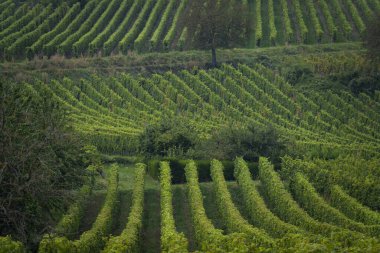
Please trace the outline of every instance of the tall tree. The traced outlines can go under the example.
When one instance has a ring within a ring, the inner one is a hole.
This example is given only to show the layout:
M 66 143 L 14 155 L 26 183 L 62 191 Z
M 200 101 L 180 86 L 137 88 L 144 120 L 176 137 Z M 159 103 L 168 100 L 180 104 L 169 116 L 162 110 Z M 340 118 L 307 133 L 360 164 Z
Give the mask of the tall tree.
M 217 66 L 216 49 L 220 47 L 227 48 L 241 45 L 245 42 L 247 28 L 246 25 L 246 18 L 248 11 L 243 5 L 241 0 L 190 0 L 190 11 L 185 20 L 185 27 L 187 27 L 192 43 L 196 48 L 211 50 L 212 54 L 212 66 Z
M 367 55 L 369 59 L 372 63 L 376 64 L 377 68 L 380 64 L 380 14 L 378 14 L 372 19 L 370 23 L 367 27 L 367 31 L 365 39 L 364 44 L 367 49 Z
M 47 231 L 54 222 L 54 218 L 71 196 L 69 191 L 78 187 L 82 184 L 86 172 L 81 149 L 81 142 L 68 123 L 67 114 L 49 91 L 45 90 L 43 86 L 36 84 L 34 86 L 38 93 L 33 90 L 26 84 L 15 84 L 0 80 L 0 235 L 11 235 L 16 239 L 26 244 L 29 249 L 36 247 L 41 235 Z

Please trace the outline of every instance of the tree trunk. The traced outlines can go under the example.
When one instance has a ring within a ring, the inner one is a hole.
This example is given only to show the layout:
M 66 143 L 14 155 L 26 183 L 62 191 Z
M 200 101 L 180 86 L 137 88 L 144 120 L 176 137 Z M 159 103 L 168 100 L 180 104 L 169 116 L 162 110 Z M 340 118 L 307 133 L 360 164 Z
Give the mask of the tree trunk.
M 211 51 L 212 49 L 212 67 L 216 67 L 217 66 L 216 51 L 215 47 L 212 47 Z

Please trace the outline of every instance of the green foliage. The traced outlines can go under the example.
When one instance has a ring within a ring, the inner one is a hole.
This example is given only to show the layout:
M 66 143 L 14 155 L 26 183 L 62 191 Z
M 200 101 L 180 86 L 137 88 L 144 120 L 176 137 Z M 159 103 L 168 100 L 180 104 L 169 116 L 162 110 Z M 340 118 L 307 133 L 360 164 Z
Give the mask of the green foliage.
M 138 163 L 136 165 L 134 186 L 132 200 L 132 205 L 130 213 L 128 217 L 128 222 L 125 228 L 119 236 L 110 237 L 103 251 L 101 251 L 105 253 L 112 252 L 139 252 L 139 244 L 140 236 L 142 225 L 143 212 L 144 198 L 144 182 L 146 167 L 144 164 Z
M 287 0 L 280 0 L 280 2 L 282 10 L 284 22 L 285 32 L 285 38 L 286 42 L 289 42 L 293 36 L 293 30 L 291 24 L 291 20 L 290 22 L 288 3 L 287 5 Z
M 179 38 L 177 46 L 179 50 L 183 50 L 187 39 L 188 37 L 188 31 L 187 27 L 183 27 L 185 28 L 183 29 Z
M 293 1 L 292 1 L 294 6 L 296 18 L 299 25 L 300 33 L 299 42 L 304 42 L 309 32 L 304 20 L 301 7 L 300 2 L 299 0 L 295 0 Z
M 257 161 L 259 156 L 265 156 L 269 157 L 274 161 L 278 161 L 279 157 L 284 153 L 285 145 L 281 140 L 276 130 L 271 126 L 264 127 L 251 125 L 246 127 L 235 127 L 233 126 L 227 127 L 215 132 L 209 140 L 199 144 L 195 148 L 199 153 L 203 154 L 204 158 L 211 157 L 219 159 L 225 159 L 232 160 L 237 156 L 241 156 L 250 161 Z
M 241 158 L 235 158 L 235 177 L 241 189 L 245 205 L 249 213 L 249 216 L 255 225 L 267 231 L 273 236 L 277 237 L 281 237 L 288 233 L 302 233 L 303 231 L 296 227 L 281 220 L 270 211 L 266 205 L 263 198 L 260 195 L 252 179 L 251 178 L 251 174 L 248 167 L 246 162 Z
M 57 235 L 63 236 L 67 236 L 69 237 L 77 232 L 82 218 L 84 214 L 84 209 L 88 199 L 92 191 L 92 187 L 88 186 L 89 185 L 84 185 L 81 189 L 78 195 L 74 204 L 70 206 L 69 210 L 67 212 L 62 218 L 55 228 L 54 230 Z
M 317 42 L 320 42 L 322 38 L 323 34 L 323 30 L 318 18 L 317 11 L 315 8 L 313 0 L 306 0 L 306 5 L 307 5 L 310 16 L 315 32 L 316 38 L 317 38 Z
M 373 65 L 378 68 L 380 65 L 380 45 L 379 41 L 380 35 L 380 30 L 379 26 L 380 22 L 380 14 L 376 14 L 373 18 L 368 25 L 364 38 L 364 44 L 367 50 L 367 57 Z M 380 6 L 380 3 L 376 2 L 379 4 Z M 372 86 L 375 87 L 377 86 Z
M 119 43 L 118 46 L 119 49 L 122 53 L 127 54 L 128 50 L 133 49 L 133 43 L 136 38 L 139 34 L 145 23 L 145 21 L 148 16 L 150 10 L 154 4 L 155 2 L 152 0 L 147 0 L 144 4 L 141 10 L 133 24 L 133 25 Z
M 318 4 L 320 7 L 325 17 L 329 33 L 332 38 L 333 42 L 334 41 L 336 40 L 337 32 L 337 28 L 334 22 L 334 20 L 328 5 L 327 6 L 326 0 L 318 0 Z
M 176 29 L 179 21 L 187 4 L 187 1 L 189 0 L 182 0 L 180 3 L 180 4 L 176 11 L 171 25 L 168 31 L 163 40 L 163 43 L 164 49 L 169 49 L 170 45 L 174 39 L 176 33 Z
M 223 166 L 221 162 L 217 160 L 212 160 L 211 165 L 211 175 L 213 182 L 215 193 L 216 201 L 224 222 L 229 232 L 233 232 L 242 233 L 246 235 L 249 242 L 250 251 L 255 251 L 260 246 L 268 248 L 273 244 L 273 239 L 269 237 L 265 231 L 252 226 L 241 215 L 238 210 L 233 203 L 232 198 L 228 190 L 226 182 L 224 178 L 223 171 Z
M 369 207 L 371 207 L 377 211 L 379 208 L 379 186 L 377 183 L 379 179 L 379 174 L 377 171 L 379 164 L 379 159 L 371 159 L 367 160 L 359 157 L 351 156 L 353 157 L 342 157 L 332 160 L 320 160 L 322 159 L 307 160 L 303 161 L 298 159 L 293 159 L 290 157 L 283 158 L 283 168 L 284 172 L 289 174 L 298 171 L 302 172 L 310 178 L 317 191 L 327 195 L 329 194 L 329 186 L 337 184 L 341 186 L 350 195 Z
M 168 162 L 160 162 L 160 169 L 161 201 L 161 252 L 169 253 L 174 252 L 184 253 L 188 252 L 188 242 L 186 238 L 183 233 L 177 233 L 175 226 L 175 222 L 173 214 L 172 196 L 171 183 L 171 174 L 170 167 Z
M 14 241 L 10 236 L 2 237 L 0 235 L 0 253 L 10 253 L 8 252 L 17 253 L 24 253 L 26 252 L 24 247 L 22 243 L 20 242 Z
M 346 2 L 348 9 L 349 10 L 355 24 L 360 34 L 364 32 L 366 28 L 364 23 L 361 17 L 360 16 L 358 11 L 356 7 L 353 3 L 352 0 L 347 0 Z
M 162 36 L 164 32 L 165 27 L 167 26 L 167 22 L 169 21 L 170 15 L 172 11 L 176 4 L 176 1 L 174 0 L 169 0 L 169 2 L 166 7 L 162 15 L 162 17 L 149 42 L 150 44 L 149 48 L 151 51 L 157 48 L 159 41 Z M 173 27 L 175 27 L 176 23 L 175 24 L 173 20 Z M 184 2 L 186 1 L 181 1 L 181 5 Z
M 81 53 L 78 47 L 76 52 L 75 50 L 78 44 L 74 45 L 79 39 L 92 29 L 99 19 L 102 14 L 106 9 L 108 4 L 108 1 L 104 0 L 94 0 L 94 2 L 96 1 L 97 2 L 94 9 L 79 27 L 79 29 L 77 30 L 65 39 L 58 47 L 58 53 L 62 55 L 69 55 L 72 53 L 76 54 L 77 56 Z M 103 23 L 98 23 L 101 24 Z
M 51 56 L 57 53 L 78 57 L 82 55 L 107 55 L 120 52 L 125 54 L 129 51 L 136 50 L 140 52 L 159 50 L 177 50 L 201 48 L 213 49 L 215 59 L 215 48 L 224 47 L 239 47 L 249 44 L 259 46 L 270 46 L 282 43 L 292 43 L 295 39 L 300 43 L 313 43 L 331 41 L 357 40 L 359 36 L 353 30 L 353 26 L 362 34 L 373 25 L 367 23 L 379 12 L 380 6 L 377 0 L 362 0 L 342 2 L 338 0 L 333 0 L 328 5 L 325 0 L 289 1 L 283 0 L 263 2 L 261 0 L 243 1 L 190 1 L 163 0 L 154 2 L 142 0 L 133 1 L 127 0 L 117 0 L 105 2 L 100 0 L 79 1 L 43 1 L 33 1 L 9 3 L 5 2 L 0 15 L 0 55 L 7 60 L 40 57 L 44 55 Z M 69 11 L 60 16 L 54 23 L 45 21 L 44 10 L 50 9 L 54 12 L 65 5 L 69 7 Z M 307 13 L 311 19 L 305 19 Z M 263 25 L 263 19 L 269 24 Z M 322 27 L 322 20 L 327 24 Z M 289 15 L 294 15 L 292 21 Z M 266 37 L 263 38 L 263 28 Z M 13 44 L 18 38 L 19 42 Z M 297 27 L 297 33 L 293 32 Z
M 373 226 L 365 226 L 361 223 L 355 222 L 348 218 L 343 214 L 336 209 L 332 207 L 319 195 L 315 189 L 302 174 L 298 172 L 295 175 L 293 181 L 292 179 L 291 187 L 294 194 L 295 198 L 301 205 L 311 216 L 320 221 L 327 222 L 344 228 L 374 236 L 378 236 L 379 227 Z
M 39 250 L 40 253 L 67 252 L 81 252 L 85 253 L 98 252 L 105 246 L 106 240 L 105 242 L 106 237 L 111 231 L 113 224 L 113 217 L 117 208 L 118 198 L 118 173 L 119 167 L 115 164 L 110 168 L 109 180 L 105 202 L 101 210 L 91 228 L 91 229 L 83 233 L 78 240 L 72 241 L 69 240 L 65 237 L 54 237 L 46 236 L 40 245 Z
M 75 55 L 78 56 L 83 53 L 87 50 L 90 42 L 103 30 L 114 14 L 117 8 L 119 8 L 121 3 L 121 0 L 112 0 L 107 6 L 104 10 L 104 11 L 98 18 L 91 26 L 92 26 L 87 33 L 80 37 L 80 39 L 73 44 L 72 49 Z
M 90 15 L 99 1 L 97 0 L 92 0 L 87 3 L 83 9 L 72 21 L 67 27 L 65 25 L 65 30 L 58 35 L 54 37 L 51 41 L 43 46 L 43 50 L 44 54 L 50 56 L 57 52 L 57 50 L 61 43 L 62 43 L 72 34 L 78 30 L 81 25 Z M 72 20 L 67 20 L 70 21 Z
M 183 22 L 188 31 L 187 32 L 192 38 L 192 45 L 196 48 L 211 50 L 212 54 L 212 66 L 215 67 L 217 63 L 216 60 L 216 48 L 223 47 L 235 47 L 244 44 L 246 32 L 245 21 L 248 10 L 244 9 L 241 1 L 234 1 L 232 5 L 229 0 L 220 0 L 216 1 L 212 0 L 207 1 L 201 0 L 192 0 L 189 7 L 192 10 L 186 16 Z
M 65 15 L 59 22 L 55 27 L 48 32 L 40 36 L 31 46 L 26 48 L 26 53 L 30 60 L 35 54 L 41 53 L 44 46 L 46 44 L 50 41 L 51 41 L 68 27 L 73 20 L 79 13 L 81 9 L 80 7 L 80 3 L 76 3 L 69 9 Z M 46 52 L 48 51 L 44 52 L 49 55 L 53 53 L 51 52 Z
M 125 35 L 125 32 L 130 25 L 131 25 L 132 20 L 136 15 L 137 17 L 137 13 L 143 5 L 145 3 L 141 0 L 135 0 L 137 1 L 133 1 L 133 3 L 128 12 L 126 16 L 118 27 L 116 31 L 112 34 L 104 44 L 103 47 L 103 54 L 106 55 L 110 55 L 113 50 L 117 47 L 118 43 L 122 40 Z
M 138 51 L 140 52 L 146 48 L 147 41 L 148 37 L 152 32 L 154 28 L 160 13 L 161 13 L 164 6 L 167 2 L 167 0 L 158 0 L 154 6 L 148 18 L 144 27 L 134 42 L 134 48 Z
M 255 35 L 256 45 L 259 46 L 260 46 L 263 35 L 262 26 L 261 9 L 261 0 L 255 0 Z
M 41 35 L 47 32 L 58 23 L 68 10 L 69 6 L 66 4 L 62 4 L 52 13 L 40 24 L 32 31 L 24 34 L 19 38 L 10 46 L 6 50 L 6 56 L 9 57 L 21 55 L 25 55 L 26 51 L 26 47 L 31 45 L 41 37 Z
M 24 26 L 23 26 L 17 31 L 10 34 L 4 38 L 0 41 L 0 49 L 1 51 L 5 50 L 5 54 L 6 52 L 7 54 L 6 49 L 12 46 L 19 38 L 25 34 L 27 34 L 34 31 L 41 24 L 54 12 L 54 10 L 51 4 L 46 7 L 39 13 L 35 13 L 35 14 L 29 23 Z M 12 54 L 8 54 L 8 59 L 11 59 Z M 49 23 L 52 21 L 48 21 Z M 21 22 L 21 20 L 18 21 Z
M 176 157 L 185 155 L 188 150 L 194 146 L 195 137 L 193 132 L 188 126 L 185 119 L 181 117 L 176 118 L 167 118 L 163 120 L 156 125 L 148 126 L 147 127 L 140 137 L 140 145 L 142 153 L 149 157 L 155 156 L 172 157 Z
M 1 205 L 0 220 L 1 234 L 11 234 L 17 239 L 23 242 L 27 247 L 34 246 L 44 228 L 52 223 L 55 217 L 53 216 L 58 210 L 62 209 L 70 196 L 69 190 L 75 189 L 83 183 L 83 177 L 86 173 L 82 158 L 81 144 L 68 123 L 68 117 L 56 99 L 48 92 L 41 89 L 38 94 L 27 84 L 4 83 L 0 81 L 1 115 L 0 154 L 0 173 L 2 174 L 0 199 Z M 39 82 L 34 87 L 41 87 Z
M 259 175 L 265 192 L 265 196 L 268 200 L 271 210 L 278 216 L 283 220 L 292 224 L 300 227 L 306 230 L 309 230 L 315 233 L 319 233 L 328 236 L 333 232 L 337 232 L 337 229 L 332 226 L 325 223 L 320 223 L 311 218 L 294 200 L 291 195 L 286 189 L 278 174 L 274 170 L 273 165 L 265 158 L 261 157 L 259 163 Z
M 203 197 L 199 186 L 197 169 L 194 161 L 189 161 L 185 169 L 188 189 L 188 196 L 195 233 L 195 236 L 198 247 L 201 251 L 212 252 L 249 252 L 248 248 L 246 245 L 246 237 L 244 234 L 236 233 L 232 233 L 228 235 L 223 235 L 222 231 L 215 228 L 212 223 L 207 217 L 203 204 Z
M 114 36 L 113 34 L 116 30 L 124 27 L 124 15 L 128 13 L 127 12 L 128 7 L 131 7 L 132 1 L 130 0 L 125 0 L 127 1 L 122 1 L 122 2 L 112 18 L 109 23 L 104 30 L 96 35 L 96 36 L 89 45 L 89 50 L 91 54 L 95 54 L 99 49 L 101 49 L 107 40 Z M 108 51 L 106 52 L 107 56 L 110 52 Z M 133 1 L 134 3 L 139 1 Z
M 339 20 L 340 27 L 341 26 L 343 31 L 343 35 L 348 37 L 351 36 L 352 32 L 352 27 L 350 23 L 348 21 L 338 0 L 332 0 L 331 3 L 333 7 L 333 12 L 336 17 L 337 15 L 337 19 Z
M 274 11 L 273 0 L 269 0 L 268 2 L 269 20 L 270 33 L 269 37 L 272 44 L 274 43 L 277 37 L 277 30 L 275 24 L 275 18 Z
M 363 205 L 357 200 L 349 195 L 338 185 L 331 186 L 330 195 L 330 201 L 333 206 L 338 209 L 348 217 L 352 218 L 352 219 L 363 223 L 369 225 L 380 225 L 380 216 L 378 213 Z
M 34 8 L 29 11 L 23 16 L 18 20 L 14 22 L 4 30 L 0 31 L 0 40 L 2 40 L 8 36 L 12 35 L 14 33 L 19 31 L 23 29 L 24 26 L 27 26 L 30 21 L 43 10 L 43 6 L 39 4 L 38 4 L 34 6 Z

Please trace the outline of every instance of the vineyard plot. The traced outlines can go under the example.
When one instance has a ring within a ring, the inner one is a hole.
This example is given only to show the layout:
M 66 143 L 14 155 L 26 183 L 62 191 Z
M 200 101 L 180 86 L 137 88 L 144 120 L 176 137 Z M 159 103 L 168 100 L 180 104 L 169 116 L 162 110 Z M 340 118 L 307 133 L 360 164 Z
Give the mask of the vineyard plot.
M 188 30 L 184 23 L 187 13 L 194 10 L 189 10 L 189 0 L 161 0 L 157 1 L 145 0 L 119 0 L 107 1 L 91 0 L 83 4 L 75 1 L 65 2 L 56 6 L 40 4 L 34 6 L 18 3 L 3 2 L 4 10 L 0 16 L 0 57 L 8 60 L 39 56 L 59 54 L 77 57 L 81 56 L 106 55 L 117 53 L 128 54 L 131 50 L 140 52 L 194 49 L 191 40 L 197 34 L 188 34 Z M 380 11 L 380 3 L 376 0 L 362 0 L 358 1 L 346 0 L 341 1 L 307 0 L 303 1 L 295 0 L 273 0 L 267 1 L 256 0 L 243 2 L 244 8 L 249 9 L 247 20 L 243 23 L 246 27 L 245 40 L 241 47 L 264 47 L 280 45 L 305 43 L 310 44 L 358 40 L 373 16 Z

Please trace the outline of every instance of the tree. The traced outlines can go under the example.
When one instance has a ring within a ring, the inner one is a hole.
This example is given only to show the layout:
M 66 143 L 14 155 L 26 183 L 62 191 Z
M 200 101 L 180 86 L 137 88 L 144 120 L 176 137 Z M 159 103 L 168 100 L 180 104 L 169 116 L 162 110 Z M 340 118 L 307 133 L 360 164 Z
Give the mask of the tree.
M 371 62 L 375 63 L 377 67 L 377 69 L 380 64 L 380 14 L 379 14 L 375 16 L 367 27 L 367 30 L 364 43 L 366 48 L 367 48 L 367 55 Z
M 83 161 L 83 153 L 81 149 L 81 143 L 68 124 L 66 114 L 62 109 L 59 104 L 48 91 L 43 92 L 42 87 L 36 84 L 34 90 L 25 84 L 13 84 L 0 81 L 0 225 L 0 234 L 10 234 L 16 239 L 26 243 L 29 248 L 35 247 L 43 233 L 47 232 L 57 216 L 64 208 L 70 197 L 70 190 L 77 188 L 83 184 L 86 165 Z
M 185 156 L 189 149 L 190 149 L 195 145 L 195 141 L 197 138 L 194 129 L 188 124 L 188 120 L 184 117 L 180 117 L 180 116 L 172 118 L 168 116 L 161 121 L 156 124 L 148 125 L 140 136 L 140 148 L 143 154 L 149 157 L 159 156 L 166 157 L 178 157 Z
M 267 127 L 263 127 L 248 125 L 250 126 L 229 126 L 222 128 L 218 131 L 214 131 L 210 139 L 201 142 L 196 145 L 194 149 L 197 153 L 193 154 L 196 158 L 205 159 L 215 158 L 221 160 L 233 160 L 238 156 L 243 158 L 248 161 L 257 161 L 260 156 L 268 157 L 275 163 L 279 162 L 280 158 L 285 152 L 286 148 L 286 144 L 280 137 L 275 128 L 269 125 Z
M 241 45 L 245 40 L 247 28 L 246 27 L 246 18 L 248 10 L 243 8 L 242 1 L 234 0 L 192 0 L 190 3 L 190 11 L 184 22 L 188 30 L 188 34 L 193 35 L 192 37 L 194 46 L 201 49 L 211 50 L 212 54 L 212 65 L 214 68 L 217 64 L 216 51 L 217 47 L 224 47 L 226 48 Z

